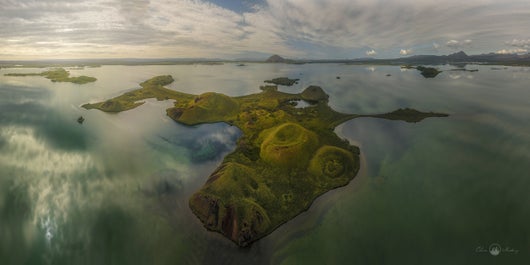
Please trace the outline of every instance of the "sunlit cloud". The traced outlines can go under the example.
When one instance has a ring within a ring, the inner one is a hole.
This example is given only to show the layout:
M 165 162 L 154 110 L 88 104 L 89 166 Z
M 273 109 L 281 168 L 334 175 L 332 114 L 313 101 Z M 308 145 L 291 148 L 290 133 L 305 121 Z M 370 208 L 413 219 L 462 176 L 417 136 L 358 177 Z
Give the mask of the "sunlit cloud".
M 510 41 L 505 42 L 507 43 L 506 44 L 511 46 L 523 48 L 530 48 L 530 39 L 522 40 L 524 39 L 518 40 L 519 39 L 514 39 Z
M 504 49 L 496 51 L 497 54 L 521 54 L 528 53 L 528 49 L 516 48 L 518 49 Z
M 400 51 L 400 55 L 409 55 L 413 53 L 412 49 L 401 49 Z
M 461 49 L 461 48 L 469 46 L 472 42 L 472 40 L 468 39 L 462 41 L 454 40 L 450 40 L 446 43 L 446 47 L 447 46 L 453 49 Z
M 374 56 L 378 53 L 376 51 L 372 49 L 373 50 L 366 51 L 366 55 L 370 56 Z

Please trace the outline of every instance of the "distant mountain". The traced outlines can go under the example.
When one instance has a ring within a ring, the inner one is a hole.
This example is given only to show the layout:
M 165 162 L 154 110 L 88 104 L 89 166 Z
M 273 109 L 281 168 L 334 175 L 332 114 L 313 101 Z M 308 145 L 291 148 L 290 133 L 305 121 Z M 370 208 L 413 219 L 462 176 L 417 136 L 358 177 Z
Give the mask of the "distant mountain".
M 471 57 L 477 61 L 482 62 L 489 62 L 494 61 L 492 62 L 507 61 L 526 61 L 526 62 L 530 61 L 530 54 L 520 54 L 522 55 L 514 54 L 504 54 L 491 53 L 487 54 L 483 54 L 470 56 Z
M 376 60 L 375 58 L 371 57 L 363 57 L 359 58 L 351 59 L 354 61 L 367 61 Z
M 454 53 L 447 56 L 447 59 L 452 60 L 465 60 L 469 57 L 465 52 L 461 51 L 460 52 Z
M 283 63 L 292 62 L 292 60 L 289 60 L 282 57 L 278 55 L 273 55 L 269 57 L 265 62 L 270 63 Z
M 447 55 L 415 55 L 407 57 L 388 59 L 360 58 L 352 59 L 286 59 L 278 55 L 271 55 L 265 62 L 270 63 L 304 64 L 311 63 L 334 63 L 357 64 L 405 65 L 436 65 L 449 64 L 462 67 L 468 64 L 514 65 L 525 66 L 530 66 L 530 53 L 522 54 L 509 54 L 491 53 L 475 55 L 467 55 L 465 52 L 462 51 Z M 263 61 L 255 59 L 244 59 L 230 60 L 214 58 L 118 58 L 114 59 L 66 59 L 44 60 L 20 61 L 4 61 L 0 60 L 0 67 L 13 67 L 19 65 L 36 67 L 55 66 L 78 66 L 83 65 L 87 66 L 108 65 L 168 65 L 191 64 L 208 64 L 217 65 L 226 62 L 263 62 Z
M 417 55 L 408 57 L 393 59 L 388 59 L 391 61 L 404 62 L 414 64 L 441 64 L 459 62 L 466 62 L 471 58 L 465 52 L 462 51 L 448 55 L 436 56 L 438 55 Z
M 358 58 L 354 59 L 331 59 L 327 60 L 319 59 L 308 59 L 294 60 L 286 59 L 278 55 L 271 55 L 265 62 L 272 63 L 336 63 L 359 64 L 392 64 L 397 65 L 401 64 L 412 65 L 431 65 L 450 64 L 460 66 L 471 63 L 494 64 L 517 65 L 530 65 L 530 54 L 525 54 L 521 55 L 515 54 L 500 54 L 494 53 L 475 55 L 467 55 L 463 50 L 449 55 L 415 55 L 406 57 L 391 59 Z
M 428 64 L 432 65 L 443 64 L 459 64 L 474 63 L 497 64 L 524 65 L 530 65 L 530 54 L 525 54 L 521 55 L 515 54 L 500 54 L 494 53 L 475 55 L 467 55 L 465 52 L 461 51 L 448 55 L 443 55 L 439 56 L 435 55 L 418 55 L 407 57 L 392 59 L 380 59 L 374 60 L 378 63 L 401 64 Z M 373 62 L 373 60 L 364 62 Z

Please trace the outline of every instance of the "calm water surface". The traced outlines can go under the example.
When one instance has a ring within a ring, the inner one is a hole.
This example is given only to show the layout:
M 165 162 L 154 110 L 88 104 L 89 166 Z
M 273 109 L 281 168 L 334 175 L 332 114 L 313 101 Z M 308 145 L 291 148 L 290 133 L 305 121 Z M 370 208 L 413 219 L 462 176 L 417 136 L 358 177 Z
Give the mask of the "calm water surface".
M 530 117 L 529 97 L 530 69 L 515 67 L 495 71 L 488 66 L 467 66 L 479 72 L 445 71 L 433 79 L 425 79 L 416 71 L 387 66 L 248 64 L 244 67 L 227 64 L 218 66 L 199 65 L 185 66 L 105 66 L 71 71 L 73 75 L 97 76 L 98 82 L 82 85 L 52 82 L 41 77 L 6 77 L 5 72 L 39 72 L 43 69 L 0 69 L 0 264 L 526 264 L 530 259 Z M 151 100 L 137 109 L 115 114 L 79 108 L 82 103 L 100 101 L 138 87 L 139 83 L 153 76 L 171 73 L 176 80 L 169 88 L 196 94 L 214 91 L 236 96 L 259 92 L 264 80 L 282 76 L 300 79 L 299 84 L 280 90 L 295 93 L 310 85 L 320 85 L 330 96 L 330 105 L 338 111 L 354 113 L 382 113 L 405 107 L 449 113 L 451 117 L 430 119 L 414 124 L 365 118 L 352 120 L 336 128 L 337 134 L 360 146 L 362 153 L 362 170 L 348 186 L 328 193 L 318 199 L 310 209 L 247 249 L 240 249 L 220 235 L 206 231 L 188 208 L 187 199 L 220 163 L 224 155 L 233 150 L 240 131 L 223 123 L 188 127 L 177 124 L 165 116 L 165 111 L 173 102 Z M 504 249 L 496 258 L 488 252 L 489 245 L 497 243 Z M 75 121 L 82 114 L 86 122 L 80 125 Z

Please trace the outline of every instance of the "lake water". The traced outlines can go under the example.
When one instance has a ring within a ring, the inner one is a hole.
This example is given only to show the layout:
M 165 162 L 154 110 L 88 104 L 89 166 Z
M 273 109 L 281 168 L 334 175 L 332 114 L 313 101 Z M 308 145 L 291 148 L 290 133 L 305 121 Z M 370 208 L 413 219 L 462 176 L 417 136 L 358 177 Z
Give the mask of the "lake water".
M 489 66 L 467 66 L 479 72 L 447 71 L 453 67 L 443 66 L 444 71 L 434 79 L 425 79 L 415 70 L 407 70 L 394 66 L 359 66 L 336 64 L 248 64 L 241 68 L 235 64 L 219 65 L 147 66 L 106 66 L 69 71 L 74 75 L 95 76 L 99 81 L 88 84 L 53 83 L 43 77 L 6 77 L 5 73 L 40 72 L 44 69 L 0 69 L 0 264 L 522 264 L 530 259 L 530 68 L 511 67 L 494 70 Z M 172 103 L 153 100 L 136 109 L 116 114 L 80 108 L 83 103 L 100 101 L 139 87 L 139 83 L 154 76 L 170 74 L 176 79 L 168 88 L 195 94 L 212 91 L 234 96 L 257 93 L 264 80 L 284 76 L 301 79 L 294 87 L 280 87 L 282 91 L 295 93 L 310 85 L 320 85 L 330 96 L 330 105 L 338 111 L 363 114 L 382 113 L 405 107 L 451 114 L 449 118 L 431 118 L 418 123 L 362 118 L 349 121 L 336 128 L 336 134 L 361 147 L 362 165 L 360 173 L 348 186 L 332 191 L 317 199 L 311 208 L 247 249 L 242 249 L 218 234 L 206 231 L 188 207 L 188 197 L 203 184 L 225 155 L 233 150 L 241 131 L 224 124 L 211 124 L 189 127 L 178 124 L 165 116 L 165 111 Z M 492 244 L 499 244 L 503 250 L 497 257 L 487 251 Z M 81 125 L 75 121 L 81 114 L 87 120 Z

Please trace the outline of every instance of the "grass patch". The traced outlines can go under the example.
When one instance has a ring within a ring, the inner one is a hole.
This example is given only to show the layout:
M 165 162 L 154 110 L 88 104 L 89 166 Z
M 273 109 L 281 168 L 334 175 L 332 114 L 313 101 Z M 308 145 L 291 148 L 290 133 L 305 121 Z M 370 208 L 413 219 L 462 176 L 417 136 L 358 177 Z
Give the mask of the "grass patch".
M 237 115 L 239 108 L 238 102 L 232 98 L 222 94 L 210 92 L 199 95 L 194 100 L 189 102 L 187 107 L 181 109 L 181 113 L 178 118 L 180 122 L 187 124 L 191 124 L 213 122 L 218 122 L 226 120 L 227 118 L 234 117 Z
M 318 138 L 316 134 L 295 123 L 285 123 L 276 127 L 263 131 L 265 138 L 261 145 L 261 149 L 260 155 L 263 160 L 275 166 L 290 167 L 298 167 L 306 165 L 310 155 L 316 148 L 318 144 Z

